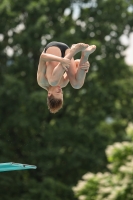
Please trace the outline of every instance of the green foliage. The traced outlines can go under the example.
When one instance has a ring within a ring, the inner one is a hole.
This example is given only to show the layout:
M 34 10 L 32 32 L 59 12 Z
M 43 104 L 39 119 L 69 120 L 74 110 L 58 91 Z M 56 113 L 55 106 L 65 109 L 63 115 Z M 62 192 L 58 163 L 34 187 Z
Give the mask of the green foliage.
M 78 181 L 80 177 L 88 171 L 97 172 L 106 170 L 106 157 L 104 151 L 107 145 L 111 144 L 116 141 L 122 141 L 126 139 L 125 128 L 133 115 L 133 83 L 132 78 L 133 74 L 132 69 L 125 64 L 122 53 L 126 46 L 122 45 L 119 39 L 123 33 L 128 35 L 132 30 L 133 25 L 132 14 L 129 9 L 130 2 L 123 0 L 116 0 L 115 3 L 111 0 L 106 1 L 102 0 L 96 2 L 89 0 L 87 6 L 84 4 L 88 1 L 40 0 L 25 0 L 21 1 L 1 0 L 0 7 L 0 110 L 0 162 L 6 162 L 11 161 L 23 163 L 33 164 L 38 166 L 37 170 L 15 172 L 1 173 L 0 184 L 0 192 L 2 200 L 13 199 L 24 199 L 28 200 L 33 199 L 65 199 L 73 200 L 74 196 L 70 188 Z M 40 54 L 44 48 L 45 44 L 53 40 L 65 42 L 69 45 L 79 42 L 83 42 L 97 45 L 97 49 L 95 53 L 91 55 L 89 59 L 91 66 L 83 88 L 79 90 L 74 90 L 70 85 L 64 89 L 64 107 L 60 112 L 54 115 L 49 113 L 46 104 L 46 92 L 37 85 L 36 76 L 38 62 Z M 75 12 L 75 4 L 79 5 L 80 15 L 73 19 L 73 12 Z
M 83 180 L 78 182 L 77 186 L 73 188 L 74 191 L 79 200 L 106 200 L 104 199 L 113 200 L 132 200 L 133 194 L 133 180 L 132 182 L 133 174 L 133 124 L 131 123 L 130 123 L 127 129 L 127 133 L 129 137 L 130 136 L 132 140 L 127 142 L 115 143 L 113 145 L 109 145 L 106 150 L 106 154 L 109 162 L 108 168 L 111 172 L 99 173 L 95 174 L 91 173 L 88 173 L 82 176 Z

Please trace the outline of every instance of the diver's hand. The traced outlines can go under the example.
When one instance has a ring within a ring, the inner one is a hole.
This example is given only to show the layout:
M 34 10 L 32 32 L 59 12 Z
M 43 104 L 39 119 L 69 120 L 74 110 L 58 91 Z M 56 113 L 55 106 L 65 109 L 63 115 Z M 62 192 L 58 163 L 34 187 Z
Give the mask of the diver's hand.
M 61 62 L 62 66 L 66 72 L 67 70 L 68 72 L 69 66 L 70 68 L 70 63 L 71 61 L 69 59 L 65 58 L 63 58 Z
M 90 65 L 90 63 L 88 61 L 86 62 L 80 66 L 79 65 L 79 69 L 83 70 L 87 73 L 89 69 Z

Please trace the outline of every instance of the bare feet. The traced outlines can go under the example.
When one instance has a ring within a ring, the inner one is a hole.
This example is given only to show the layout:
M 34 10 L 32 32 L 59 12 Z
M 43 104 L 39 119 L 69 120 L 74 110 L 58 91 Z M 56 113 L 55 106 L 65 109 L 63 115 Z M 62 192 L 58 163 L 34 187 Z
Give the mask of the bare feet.
M 90 46 L 83 51 L 84 56 L 87 57 L 91 54 L 96 50 L 96 46 L 94 45 L 92 45 Z
M 80 61 L 80 65 L 82 65 L 88 61 L 88 59 L 89 55 L 93 53 L 96 49 L 96 46 L 94 45 L 92 45 L 90 46 L 84 50 L 82 52 Z
M 73 44 L 71 48 L 71 52 L 72 50 L 74 54 L 76 54 L 81 51 L 83 51 L 87 48 L 89 48 L 89 45 L 84 43 L 76 43 L 78 44 Z

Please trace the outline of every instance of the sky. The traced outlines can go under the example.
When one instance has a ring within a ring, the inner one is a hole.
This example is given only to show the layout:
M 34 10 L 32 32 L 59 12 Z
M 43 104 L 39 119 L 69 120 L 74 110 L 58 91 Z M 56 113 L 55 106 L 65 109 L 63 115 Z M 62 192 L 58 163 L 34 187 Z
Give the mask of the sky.
M 133 65 L 133 33 L 131 33 L 129 39 L 128 40 L 129 44 L 128 42 L 129 47 L 126 49 L 125 54 L 126 55 L 125 60 L 128 65 Z

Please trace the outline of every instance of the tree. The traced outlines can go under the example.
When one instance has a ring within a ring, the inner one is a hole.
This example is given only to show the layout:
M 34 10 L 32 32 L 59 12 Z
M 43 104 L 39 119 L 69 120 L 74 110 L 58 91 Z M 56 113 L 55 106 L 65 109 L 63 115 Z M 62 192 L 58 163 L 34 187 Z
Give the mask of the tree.
M 10 199 L 17 200 L 19 195 L 20 200 L 25 198 L 29 200 L 40 199 L 58 199 L 74 199 L 71 186 L 75 184 L 80 177 L 89 170 L 93 172 L 101 171 L 105 171 L 106 167 L 105 147 L 113 142 L 124 140 L 126 136 L 124 129 L 131 120 L 133 113 L 132 107 L 133 103 L 132 98 L 133 94 L 132 69 L 127 66 L 124 62 L 124 57 L 120 54 L 126 47 L 121 44 L 119 39 L 125 30 L 128 35 L 131 31 L 132 23 L 132 14 L 129 9 L 130 3 L 124 0 L 115 2 L 115 6 L 111 0 L 97 2 L 93 5 L 93 1 L 89 1 L 88 7 L 86 7 L 84 1 L 73 1 L 80 6 L 80 14 L 75 21 L 72 17 L 75 8 L 73 2 L 60 0 L 18 1 L 2 0 L 0 6 L 0 17 L 1 21 L 0 26 L 0 53 L 1 57 L 0 62 L 0 132 L 1 138 L 0 145 L 1 153 L 0 162 L 12 161 L 38 165 L 37 170 L 33 171 L 14 172 L 2 174 L 0 183 L 1 197 L 4 200 Z M 39 88 L 36 81 L 36 74 L 39 57 L 41 52 L 44 48 L 45 44 L 51 40 L 55 40 L 65 42 L 70 45 L 80 41 L 97 45 L 97 50 L 90 58 L 91 67 L 83 88 L 79 90 L 75 90 L 69 86 L 64 91 L 64 98 L 65 100 L 63 109 L 55 115 L 50 114 L 46 105 L 46 92 Z
M 133 194 L 133 180 L 132 182 L 133 174 L 133 123 L 129 123 L 129 124 L 126 131 L 131 140 L 122 142 L 121 143 L 117 142 L 112 145 L 109 145 L 106 150 L 106 154 L 109 162 L 108 169 L 109 171 L 104 173 L 100 173 L 100 172 L 96 174 L 90 173 L 83 175 L 82 180 L 78 182 L 77 186 L 73 188 L 74 191 L 79 200 L 106 200 L 104 199 L 113 200 L 132 200 Z

